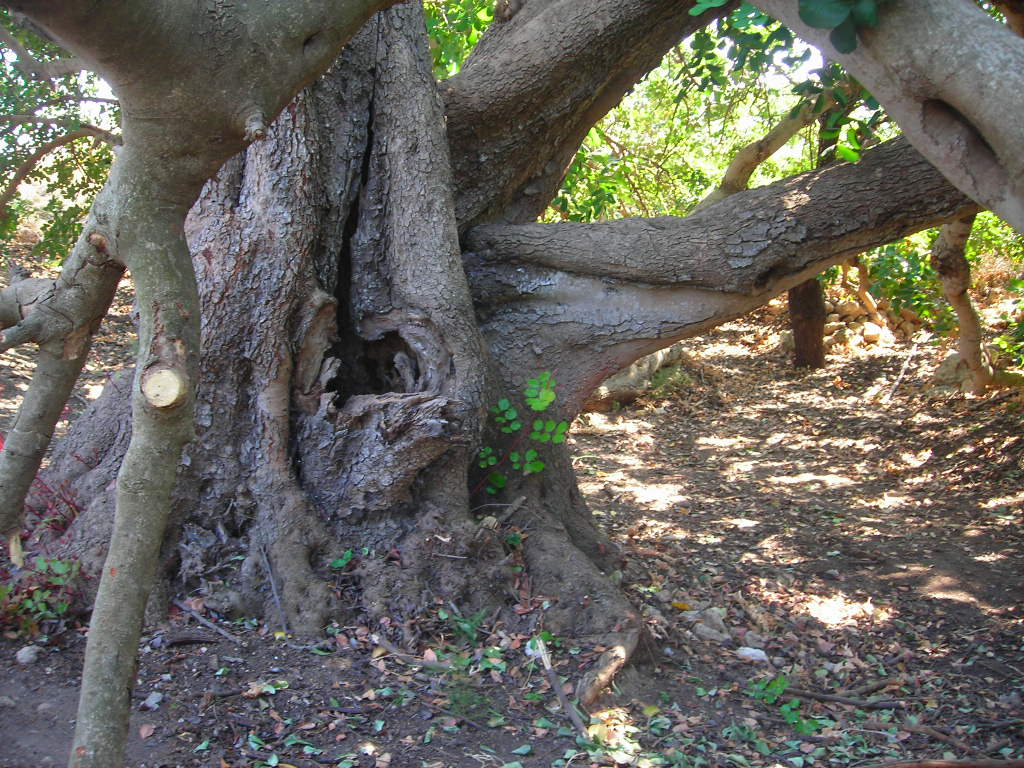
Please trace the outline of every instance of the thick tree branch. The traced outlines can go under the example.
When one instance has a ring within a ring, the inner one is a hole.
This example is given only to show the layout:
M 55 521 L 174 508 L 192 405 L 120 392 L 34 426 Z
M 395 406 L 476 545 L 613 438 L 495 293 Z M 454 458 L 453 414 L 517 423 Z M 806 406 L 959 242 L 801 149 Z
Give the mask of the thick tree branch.
M 156 151 L 176 153 L 200 136 L 228 157 L 265 133 L 267 126 L 298 92 L 328 68 L 344 44 L 373 13 L 392 4 L 397 0 L 310 0 L 300 3 L 215 4 L 182 4 L 176 0 L 152 0 L 132 4 L 132 13 L 126 13 L 122 4 L 98 4 L 91 2 L 45 2 L 41 0 L 9 0 L 5 5 L 23 13 L 110 83 L 125 107 L 125 120 L 150 127 Z
M 944 225 L 932 248 L 930 262 L 938 275 L 945 297 L 956 313 L 958 322 L 958 350 L 971 375 L 974 393 L 981 394 L 993 382 L 995 373 L 982 347 L 983 333 L 981 321 L 968 293 L 971 283 L 971 269 L 965 255 L 965 248 L 970 236 L 975 218 L 974 213 Z
M 557 359 L 567 391 L 589 393 L 604 377 L 652 351 L 760 306 L 773 296 L 862 251 L 975 210 L 975 205 L 901 139 L 866 152 L 858 165 L 842 164 L 800 175 L 765 187 L 739 192 L 689 218 L 638 219 L 596 224 L 486 225 L 472 229 L 465 237 L 468 274 L 496 358 L 512 370 L 541 370 Z
M 858 46 L 851 54 L 841 54 L 829 44 L 828 30 L 812 29 L 799 20 L 797 0 L 756 0 L 755 4 L 822 49 L 826 56 L 843 64 L 882 103 L 917 149 L 963 192 L 1002 217 L 1019 231 L 1024 232 L 1024 87 L 1024 45 L 1010 30 L 994 21 L 973 3 L 958 0 L 902 0 L 882 5 L 880 26 L 860 33 Z
M 798 271 L 820 259 L 853 254 L 949 219 L 968 202 L 904 140 L 895 140 L 867 152 L 859 165 L 844 164 L 802 174 L 767 186 L 740 192 L 687 218 L 628 219 L 592 224 L 485 225 L 472 229 L 465 238 L 466 248 L 488 264 L 527 264 L 604 278 L 639 281 L 656 285 L 685 285 L 716 291 L 747 293 L 759 291 L 779 276 Z
M 84 130 L 87 134 L 103 141 L 112 146 L 118 146 L 123 142 L 119 135 L 93 125 L 81 122 L 71 118 L 56 118 L 27 114 L 11 114 L 9 115 L 0 115 L 0 123 L 50 125 L 62 127 L 75 131 Z
M 510 21 L 492 26 L 460 73 L 441 85 L 447 110 L 457 192 L 456 209 L 460 227 L 489 221 L 522 222 L 531 221 L 544 210 L 562 182 L 564 173 L 590 128 L 623 98 L 626 92 L 661 61 L 663 55 L 683 38 L 736 7 L 732 2 L 696 17 L 689 15 L 691 0 L 530 0 Z
M 100 197 L 87 223 L 86 229 L 56 280 L 23 279 L 15 282 L 0 294 L 0 328 L 8 329 L 0 336 L 0 351 L 31 340 L 40 344 L 40 356 L 30 387 L 21 404 L 0 456 L 0 534 L 9 535 L 20 530 L 23 521 L 24 499 L 39 468 L 55 426 L 84 364 L 92 336 L 108 308 L 124 268 L 110 257 L 106 237 L 98 233 L 96 210 L 102 211 L 109 193 Z

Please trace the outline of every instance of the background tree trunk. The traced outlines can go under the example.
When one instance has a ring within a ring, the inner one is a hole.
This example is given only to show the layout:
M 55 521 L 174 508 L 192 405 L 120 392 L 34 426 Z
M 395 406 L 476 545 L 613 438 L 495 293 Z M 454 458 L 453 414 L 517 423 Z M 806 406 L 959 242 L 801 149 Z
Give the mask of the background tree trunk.
M 825 366 L 824 330 L 826 317 L 826 309 L 823 289 L 817 278 L 812 278 L 788 290 L 788 304 L 794 344 L 794 366 L 799 367 L 820 368 Z

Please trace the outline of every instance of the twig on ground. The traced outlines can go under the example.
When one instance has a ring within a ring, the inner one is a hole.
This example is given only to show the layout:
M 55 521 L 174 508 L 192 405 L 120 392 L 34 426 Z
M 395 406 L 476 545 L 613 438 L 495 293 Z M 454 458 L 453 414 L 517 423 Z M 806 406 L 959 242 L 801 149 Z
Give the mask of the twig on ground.
M 902 678 L 890 678 L 876 681 L 842 693 L 839 695 L 848 695 L 855 698 L 866 696 L 883 689 L 900 685 L 903 683 Z
M 882 401 L 883 403 L 887 403 L 891 401 L 906 374 L 910 364 L 919 346 L 919 342 L 915 342 L 910 351 L 892 388 Z
M 219 634 L 237 645 L 241 645 L 241 640 L 230 633 L 224 630 L 195 611 L 189 608 L 182 602 L 178 600 L 172 600 L 173 604 L 205 627 Z
M 549 652 L 542 638 L 537 637 L 535 642 L 550 683 L 556 694 L 563 709 L 581 736 L 589 739 L 588 731 L 579 714 L 566 695 L 557 674 L 552 665 Z
M 968 410 L 974 411 L 997 404 L 1008 399 L 1019 395 L 1021 391 L 1013 389 L 985 399 L 971 405 Z
M 287 618 L 283 608 L 277 588 L 273 571 L 268 557 L 264 548 L 260 545 L 259 550 L 264 568 L 265 568 L 270 585 L 273 599 L 278 613 L 282 628 L 286 635 L 291 635 L 287 622 Z
M 832 702 L 850 705 L 863 709 L 891 709 L 904 707 L 902 701 L 896 700 L 870 700 L 858 699 L 845 696 L 826 694 L 799 688 L 786 688 L 786 694 L 826 702 Z
M 392 655 L 402 663 L 408 666 L 418 666 L 427 669 L 443 672 L 451 671 L 452 667 L 450 663 L 438 661 L 433 661 L 417 658 L 404 652 L 387 640 L 378 636 L 373 641 L 379 646 Z
M 526 496 L 520 496 L 510 504 L 508 509 L 498 518 L 499 525 L 508 521 L 526 502 Z
M 901 730 L 913 733 L 917 733 L 947 744 L 968 753 L 974 751 L 972 747 L 961 740 L 942 732 L 931 726 L 906 722 L 888 723 L 877 721 L 867 721 L 861 724 L 870 728 L 890 728 L 895 727 Z

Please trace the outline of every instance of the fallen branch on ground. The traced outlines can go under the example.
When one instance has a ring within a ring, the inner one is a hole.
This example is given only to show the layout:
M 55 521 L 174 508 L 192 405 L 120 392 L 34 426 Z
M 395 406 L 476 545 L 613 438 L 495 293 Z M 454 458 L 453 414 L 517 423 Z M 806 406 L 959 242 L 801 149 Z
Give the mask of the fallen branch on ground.
M 794 688 L 786 688 L 786 694 L 826 702 L 832 702 L 850 705 L 863 709 L 886 709 L 903 708 L 902 701 L 889 699 L 885 700 L 866 700 L 837 695 L 820 693 L 804 689 Z

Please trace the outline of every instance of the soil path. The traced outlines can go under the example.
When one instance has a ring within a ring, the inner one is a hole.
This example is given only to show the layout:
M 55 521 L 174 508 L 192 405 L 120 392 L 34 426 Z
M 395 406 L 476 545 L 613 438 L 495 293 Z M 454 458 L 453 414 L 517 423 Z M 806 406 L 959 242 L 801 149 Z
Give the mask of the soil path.
M 218 623 L 241 641 L 238 646 L 179 612 L 144 637 L 129 766 L 340 766 L 344 768 L 602 765 L 745 766 L 865 765 L 891 758 L 1024 757 L 1024 442 L 1019 405 L 1008 398 L 935 397 L 925 384 L 941 352 L 920 349 L 896 388 L 910 346 L 833 358 L 824 371 L 796 374 L 776 347 L 765 317 L 724 327 L 688 346 L 690 357 L 659 391 L 621 412 L 585 415 L 573 430 L 575 464 L 590 505 L 622 550 L 622 570 L 612 574 L 643 610 L 652 639 L 643 665 L 624 675 L 590 729 L 603 746 L 577 742 L 544 674 L 523 652 L 529 638 L 510 636 L 499 626 L 480 626 L 472 644 L 451 620 L 418 662 L 377 643 L 370 626 L 337 627 L 323 644 L 305 647 L 275 636 L 272 625 Z M 50 636 L 32 665 L 15 664 L 14 653 L 28 641 L 10 630 L 0 642 L 0 767 L 63 765 L 70 740 L 82 635 L 71 626 Z M 570 675 L 600 649 L 566 647 L 549 637 L 559 673 Z M 0 384 L 11 388 L 22 371 L 4 367 Z M 203 614 L 201 595 L 187 605 Z

